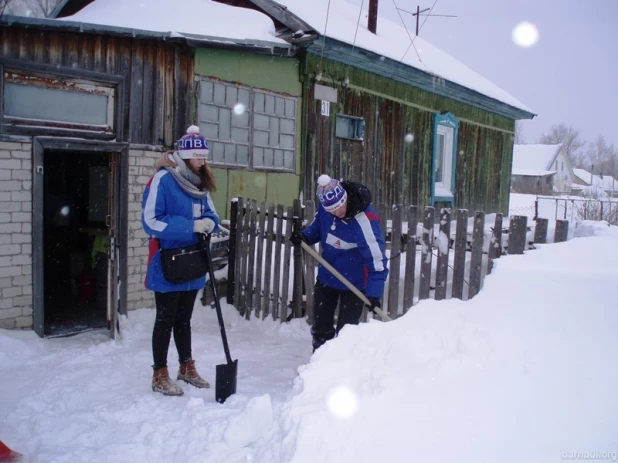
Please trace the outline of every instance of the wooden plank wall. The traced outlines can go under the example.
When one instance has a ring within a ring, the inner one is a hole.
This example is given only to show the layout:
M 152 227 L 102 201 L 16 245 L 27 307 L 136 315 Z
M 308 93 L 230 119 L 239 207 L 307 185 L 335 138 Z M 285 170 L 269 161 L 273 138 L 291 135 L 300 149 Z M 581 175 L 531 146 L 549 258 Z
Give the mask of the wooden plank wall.
M 97 34 L 68 32 L 52 30 L 38 30 L 15 27 L 2 27 L 0 31 L 0 57 L 23 61 L 26 67 L 29 63 L 55 66 L 58 73 L 64 68 L 74 71 L 90 71 L 124 77 L 125 86 L 122 104 L 123 139 L 117 141 L 126 141 L 137 144 L 171 147 L 182 134 L 190 122 L 191 109 L 193 104 L 193 50 L 186 45 L 150 39 Z

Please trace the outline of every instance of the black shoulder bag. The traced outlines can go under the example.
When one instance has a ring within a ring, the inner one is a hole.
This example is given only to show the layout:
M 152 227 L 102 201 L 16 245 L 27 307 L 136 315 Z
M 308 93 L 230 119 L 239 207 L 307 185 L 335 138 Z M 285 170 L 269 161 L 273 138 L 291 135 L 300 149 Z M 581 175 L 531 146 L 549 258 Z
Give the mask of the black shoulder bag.
M 185 247 L 169 249 L 162 249 L 159 239 L 159 244 L 163 276 L 170 282 L 175 284 L 188 282 L 204 276 L 208 271 L 208 261 L 205 252 L 206 241 L 200 238 L 200 242 L 194 245 Z

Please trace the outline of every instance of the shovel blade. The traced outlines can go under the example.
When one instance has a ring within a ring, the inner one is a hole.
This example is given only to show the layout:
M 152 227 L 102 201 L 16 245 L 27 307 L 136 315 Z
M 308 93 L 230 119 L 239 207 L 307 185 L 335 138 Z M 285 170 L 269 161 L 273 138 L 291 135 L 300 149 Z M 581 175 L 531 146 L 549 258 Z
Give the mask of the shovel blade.
M 233 362 L 225 364 L 216 365 L 216 375 L 215 398 L 218 403 L 224 403 L 227 398 L 236 393 L 237 383 L 237 376 L 238 360 L 234 360 Z

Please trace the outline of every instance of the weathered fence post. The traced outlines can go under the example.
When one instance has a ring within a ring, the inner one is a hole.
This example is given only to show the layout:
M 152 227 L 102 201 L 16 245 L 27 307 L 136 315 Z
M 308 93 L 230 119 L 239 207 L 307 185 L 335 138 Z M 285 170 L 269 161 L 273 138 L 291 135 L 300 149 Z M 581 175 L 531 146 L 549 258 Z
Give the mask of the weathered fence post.
M 454 298 L 463 299 L 463 292 L 465 276 L 465 262 L 467 243 L 468 209 L 460 209 L 457 211 L 456 232 L 454 247 L 454 258 L 453 273 L 452 296 Z
M 287 213 L 284 241 L 284 250 L 283 269 L 281 295 L 281 303 L 280 318 L 282 323 L 287 321 L 288 313 L 289 276 L 290 272 L 291 246 L 289 239 L 292 233 L 293 225 L 293 208 L 288 206 Z
M 308 324 L 312 325 L 314 320 L 313 306 L 313 302 L 315 279 L 315 261 L 313 257 L 306 253 L 304 254 L 305 270 L 305 289 L 306 311 L 306 315 Z M 315 212 L 315 204 L 313 200 L 309 200 L 305 202 L 304 217 L 305 220 L 310 223 L 313 219 Z
M 568 230 L 569 224 L 568 220 L 556 220 L 556 225 L 554 239 L 554 243 L 562 242 L 566 241 L 568 237 Z
M 262 298 L 267 296 L 266 291 L 262 291 L 263 287 L 262 283 L 264 252 L 263 254 L 265 231 L 266 209 L 265 201 L 260 204 L 258 225 L 256 231 L 257 247 L 256 268 L 255 287 L 253 305 L 255 308 L 255 317 L 261 317 L 262 315 L 260 311 L 262 307 Z
M 263 294 L 261 314 L 263 320 L 270 312 L 271 293 L 270 288 L 272 265 L 272 250 L 274 238 L 273 231 L 275 218 L 274 217 L 274 204 L 270 203 L 266 212 L 268 223 L 266 229 L 265 237 L 266 241 L 265 261 L 264 292 Z
M 251 205 L 249 232 L 248 239 L 249 237 L 247 273 L 246 300 L 247 302 L 245 314 L 245 318 L 249 319 L 251 315 L 251 311 L 255 308 L 254 302 L 255 288 L 254 277 L 255 273 L 255 262 L 257 231 L 256 232 L 257 224 L 257 201 L 253 199 L 250 201 Z
M 541 244 L 546 243 L 548 224 L 548 219 L 542 218 L 537 218 L 536 221 L 535 231 L 534 238 L 534 243 L 538 243 Z
M 237 198 L 239 199 L 231 201 L 230 212 L 230 233 L 228 245 L 229 246 L 228 261 L 228 273 L 227 277 L 226 300 L 227 304 L 233 304 L 237 302 L 234 297 L 235 291 L 235 284 L 236 256 L 237 242 L 236 244 L 238 221 L 238 201 L 242 198 Z
M 450 247 L 450 209 L 446 208 L 442 208 L 440 214 L 440 220 L 439 235 L 437 241 L 438 254 L 436 266 L 436 279 L 435 300 L 442 300 L 446 298 L 448 278 L 449 249 Z
M 402 247 L 401 238 L 402 215 L 403 205 L 394 205 L 392 209 L 391 232 L 391 240 L 389 282 L 388 307 L 388 315 L 394 319 L 397 317 L 398 309 L 400 274 L 401 248 Z
M 275 252 L 274 259 L 275 269 L 273 277 L 274 278 L 273 285 L 273 298 L 272 317 L 275 321 L 279 316 L 280 299 L 279 294 L 281 278 L 281 267 L 282 263 L 281 256 L 281 250 L 283 233 L 284 213 L 284 206 L 278 203 L 277 210 L 276 220 L 277 218 L 275 237 Z
M 303 287 L 303 256 L 300 246 L 294 246 L 294 264 L 293 287 L 293 297 L 292 302 L 294 318 L 301 318 L 303 315 L 302 311 L 303 307 L 302 301 Z M 293 203 L 294 215 L 292 223 L 292 231 L 300 231 L 302 227 L 302 206 L 299 199 L 294 199 Z
M 248 250 L 250 241 L 250 233 L 251 203 L 248 199 L 244 204 L 243 217 L 243 222 L 241 236 L 241 244 L 238 248 L 242 250 L 239 254 L 240 256 L 240 273 L 237 275 L 240 281 L 240 292 L 238 309 L 240 309 L 240 313 L 244 316 L 247 310 L 247 302 L 249 287 L 247 275 L 248 260 L 249 254 Z
M 423 229 L 421 243 L 421 259 L 419 293 L 419 300 L 427 299 L 430 295 L 430 288 L 432 269 L 432 250 L 434 234 L 434 215 L 435 211 L 433 207 L 427 206 L 425 209 L 425 215 L 423 223 Z
M 512 216 L 510 220 L 508 252 L 509 255 L 518 254 L 523 254 L 526 244 L 527 220 L 527 216 Z
M 406 260 L 404 284 L 403 307 L 403 313 L 405 314 L 409 308 L 413 306 L 414 299 L 415 279 L 416 245 L 417 235 L 416 237 L 418 218 L 418 210 L 417 206 L 410 205 L 408 209 L 407 224 Z
M 472 299 L 479 292 L 481 287 L 482 267 L 482 260 L 484 237 L 484 231 L 485 213 L 481 211 L 477 211 L 475 214 L 471 249 L 470 272 L 469 280 L 470 278 L 468 299 Z
M 503 217 L 502 213 L 497 213 L 496 215 L 494 227 L 493 226 L 492 236 L 490 240 L 488 251 L 488 267 L 487 274 L 491 273 L 493 269 L 493 261 L 501 256 L 502 250 L 502 229 Z

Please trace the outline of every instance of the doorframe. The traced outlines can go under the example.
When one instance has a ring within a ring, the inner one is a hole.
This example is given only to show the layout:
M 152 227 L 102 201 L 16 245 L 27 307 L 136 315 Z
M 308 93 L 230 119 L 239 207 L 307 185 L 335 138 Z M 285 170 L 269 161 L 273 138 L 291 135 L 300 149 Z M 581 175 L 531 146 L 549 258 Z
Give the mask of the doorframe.
M 33 328 L 38 337 L 44 337 L 44 281 L 43 218 L 44 186 L 43 177 L 44 155 L 46 150 L 69 152 L 104 153 L 119 153 L 120 159 L 120 168 L 119 177 L 120 187 L 119 208 L 118 239 L 116 243 L 116 249 L 110 251 L 115 252 L 118 260 L 118 277 L 119 287 L 117 311 L 126 316 L 127 311 L 127 251 L 128 229 L 128 183 L 129 161 L 129 143 L 109 142 L 73 138 L 40 136 L 33 138 L 32 189 L 33 198 L 32 215 L 32 231 L 33 235 L 32 248 L 33 316 Z M 112 326 L 112 331 L 117 328 Z

